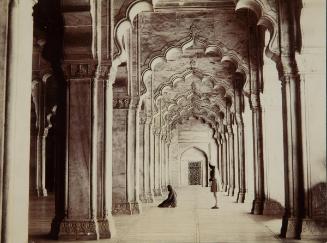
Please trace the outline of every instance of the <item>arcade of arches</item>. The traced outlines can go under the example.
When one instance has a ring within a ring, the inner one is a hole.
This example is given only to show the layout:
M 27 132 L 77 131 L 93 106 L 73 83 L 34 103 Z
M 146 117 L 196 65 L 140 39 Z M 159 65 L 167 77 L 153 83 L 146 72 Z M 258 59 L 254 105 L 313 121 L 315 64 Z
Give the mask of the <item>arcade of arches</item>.
M 230 199 L 235 203 L 215 211 L 209 208 L 200 212 L 223 212 L 228 209 L 248 205 L 249 218 L 271 217 L 279 219 L 280 239 L 326 239 L 327 225 L 325 82 L 325 47 L 325 0 L 78 0 L 5 0 L 0 3 L 0 63 L 0 128 L 0 167 L 1 243 L 28 243 L 29 225 L 38 225 L 38 208 L 29 216 L 29 209 L 42 204 L 51 220 L 46 221 L 50 237 L 59 240 L 94 240 L 115 238 L 115 222 L 124 217 L 147 216 L 147 209 L 160 210 L 155 206 L 167 193 L 167 184 L 171 185 L 181 193 L 176 211 L 183 207 L 183 194 L 207 191 L 210 196 L 201 199 L 214 201 L 209 188 L 209 164 L 215 166 L 220 201 Z M 242 217 L 234 210 L 233 218 Z M 157 224 L 165 221 L 158 217 Z

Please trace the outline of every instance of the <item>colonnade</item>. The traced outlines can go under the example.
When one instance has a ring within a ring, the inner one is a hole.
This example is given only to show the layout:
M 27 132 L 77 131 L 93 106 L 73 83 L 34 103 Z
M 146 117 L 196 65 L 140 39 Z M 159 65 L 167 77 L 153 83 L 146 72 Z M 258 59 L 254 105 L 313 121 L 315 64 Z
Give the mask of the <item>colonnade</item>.
M 60 95 L 66 98 L 58 105 L 57 122 L 63 126 L 56 134 L 64 139 L 58 148 L 62 160 L 58 161 L 56 174 L 57 178 L 56 211 L 52 226 L 52 234 L 62 239 L 89 239 L 110 238 L 115 230 L 111 216 L 112 206 L 112 150 L 113 78 L 109 76 L 109 63 L 105 67 L 98 63 L 80 63 L 66 63 L 65 70 L 75 71 L 68 76 Z M 33 1 L 11 1 L 10 5 L 3 8 L 8 21 L 0 22 L 2 29 L 8 29 L 6 35 L 1 36 L 1 54 L 6 53 L 5 57 L 6 67 L 1 66 L 1 74 L 6 92 L 2 94 L 2 117 L 1 149 L 3 157 L 1 161 L 1 242 L 7 243 L 16 242 L 28 242 L 28 200 L 30 120 L 30 96 L 32 73 L 32 31 L 33 27 L 32 14 Z M 304 168 L 302 151 L 303 143 L 302 124 L 303 110 L 301 84 L 302 80 L 297 67 L 291 41 L 292 23 L 287 13 L 291 12 L 289 3 L 281 1 L 281 26 L 281 44 L 285 49 L 281 56 L 281 63 L 280 77 L 282 84 L 285 154 L 285 212 L 281 236 L 299 239 L 303 226 L 310 228 L 313 224 L 307 209 L 304 176 L 308 171 Z M 137 108 L 138 100 L 132 99 L 128 105 L 127 122 L 127 147 L 128 151 L 127 166 L 127 202 L 133 207 L 132 211 L 140 211 L 139 197 L 148 202 L 152 202 L 154 196 L 161 196 L 169 182 L 169 157 L 170 135 L 156 126 L 150 116 L 145 122 L 137 123 Z M 244 129 L 241 104 L 241 91 L 236 91 L 235 104 L 237 131 L 232 130 L 230 113 L 226 118 L 226 126 L 221 119 L 219 126 L 218 147 L 219 158 L 218 163 L 224 191 L 233 197 L 236 188 L 238 202 L 243 202 L 246 196 L 244 146 Z M 252 89 L 250 96 L 253 120 L 255 179 L 255 197 L 252 210 L 254 214 L 261 214 L 264 206 L 265 197 L 261 106 L 259 89 Z M 141 162 L 137 157 L 138 142 L 143 143 L 143 156 Z M 239 184 L 235 186 L 235 167 L 237 163 L 239 171 Z M 137 135 L 137 124 L 143 126 L 143 133 Z M 143 177 L 139 178 L 139 163 L 143 165 Z M 63 79 L 63 74 L 54 69 L 59 81 Z M 234 149 L 238 149 L 238 157 L 234 156 Z M 102 138 L 104 142 L 103 149 L 99 145 Z M 99 117 L 100 110 L 104 112 L 104 117 Z M 87 70 L 96 69 L 95 75 Z M 234 147 L 234 139 L 237 139 L 237 148 Z M 68 152 L 60 151 L 64 147 Z M 39 143 L 43 144 L 40 136 Z

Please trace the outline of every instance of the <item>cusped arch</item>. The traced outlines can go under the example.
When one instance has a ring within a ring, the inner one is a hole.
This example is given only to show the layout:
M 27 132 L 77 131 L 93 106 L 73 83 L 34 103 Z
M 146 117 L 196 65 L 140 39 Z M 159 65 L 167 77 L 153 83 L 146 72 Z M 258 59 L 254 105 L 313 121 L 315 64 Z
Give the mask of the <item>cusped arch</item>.
M 236 71 L 245 76 L 245 80 L 249 80 L 249 71 L 246 63 L 242 61 L 242 57 L 235 51 L 228 48 L 222 43 L 219 41 L 217 41 L 213 44 L 203 44 L 203 51 L 205 55 L 211 56 L 215 54 L 222 57 L 220 62 L 228 62 L 232 63 L 235 67 Z M 154 69 L 157 64 L 164 62 L 168 62 L 171 58 L 171 53 L 183 53 L 185 48 L 182 48 L 189 43 L 193 42 L 195 37 L 192 37 L 185 42 L 177 45 L 170 46 L 167 48 L 163 48 L 162 52 L 150 58 L 147 64 L 147 68 L 143 71 L 141 77 L 144 83 L 146 83 L 146 80 L 151 77 Z
M 202 174 L 203 178 L 202 179 L 202 185 L 204 186 L 208 186 L 208 179 L 209 179 L 208 175 L 209 175 L 208 171 L 209 163 L 209 159 L 207 154 L 203 149 L 199 148 L 196 144 L 192 144 L 185 148 L 183 152 L 180 155 L 179 162 L 180 160 L 180 166 L 182 167 L 182 161 L 183 155 L 184 155 L 188 152 L 193 150 L 197 152 L 203 156 L 204 158 L 204 163 L 202 169 L 203 169 Z M 182 174 L 182 168 L 181 169 L 181 176 Z
M 265 54 L 274 61 L 278 64 L 280 61 L 279 43 L 278 34 L 278 24 L 276 6 L 271 6 L 271 0 L 268 4 L 268 0 L 238 0 L 236 6 L 235 11 L 243 9 L 251 10 L 257 18 L 257 25 L 262 26 L 268 30 L 270 34 L 270 39 L 268 44 L 265 50 Z

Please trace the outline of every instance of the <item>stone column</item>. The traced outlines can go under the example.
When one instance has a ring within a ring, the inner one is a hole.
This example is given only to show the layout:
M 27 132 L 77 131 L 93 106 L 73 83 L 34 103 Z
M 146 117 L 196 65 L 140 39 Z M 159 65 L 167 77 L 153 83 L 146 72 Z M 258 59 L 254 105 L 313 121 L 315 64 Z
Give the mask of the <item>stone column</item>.
M 239 182 L 239 191 L 237 197 L 237 202 L 240 203 L 244 203 L 246 191 L 245 169 L 245 158 L 244 137 L 244 126 L 242 114 L 242 104 L 241 100 L 242 98 L 242 94 L 240 90 L 236 88 L 235 93 L 235 109 L 236 113 L 237 133 L 238 154 Z
M 170 184 L 169 175 L 169 140 L 168 135 L 166 140 L 165 147 L 165 156 L 166 160 L 165 167 L 165 176 L 166 186 Z
M 156 196 L 155 178 L 155 158 L 156 158 L 155 153 L 155 130 L 152 123 L 149 123 L 150 129 L 150 135 L 149 133 L 150 139 L 150 159 L 149 163 L 150 175 L 149 180 L 150 178 L 150 188 L 153 195 L 154 196 Z
M 151 129 L 151 117 L 147 117 L 146 121 L 144 125 L 144 172 L 146 175 L 145 190 L 147 201 L 148 203 L 152 203 L 154 201 L 153 188 L 153 167 L 151 159 L 151 134 L 152 136 Z
M 46 120 L 45 87 L 46 78 L 45 80 L 43 77 L 42 81 L 38 80 L 33 80 L 32 94 L 33 102 L 35 106 L 36 120 L 37 133 L 36 144 L 36 151 L 35 174 L 35 185 L 36 195 L 39 197 L 43 196 L 47 196 L 47 191 L 45 187 L 45 176 L 46 154 L 46 136 L 45 132 Z
M 56 165 L 56 204 L 55 217 L 52 222 L 51 233 L 53 237 L 62 240 L 93 240 L 101 238 L 110 238 L 113 232 L 109 228 L 110 215 L 108 198 L 111 199 L 110 190 L 104 190 L 108 188 L 108 168 L 106 162 L 107 158 L 103 161 L 102 159 L 105 152 L 101 145 L 102 138 L 98 137 L 104 132 L 104 117 L 100 117 L 100 109 L 104 108 L 104 97 L 105 79 L 107 75 L 102 73 L 102 67 L 98 67 L 93 63 L 86 64 L 66 63 L 65 68 L 66 75 L 68 78 L 66 87 L 64 76 L 59 67 L 54 71 L 58 84 L 60 101 L 58 101 L 58 109 L 55 126 L 56 137 L 56 154 L 57 158 Z M 97 69 L 95 78 L 93 73 L 95 68 Z M 105 132 L 107 142 L 107 134 L 111 132 Z M 113 109 L 107 108 L 110 112 Z M 103 192 L 100 188 L 104 188 Z
M 305 170 L 303 160 L 303 154 L 302 127 L 301 117 L 302 113 L 301 100 L 301 79 L 297 69 L 295 59 L 291 57 L 283 57 L 282 96 L 284 132 L 285 162 L 284 168 L 285 170 L 285 211 L 281 231 L 281 236 L 283 237 L 300 239 L 302 234 L 310 234 L 315 231 L 319 232 L 320 222 L 313 222 L 309 215 L 308 208 L 306 207 L 305 188 L 305 180 L 304 176 Z M 320 230 L 327 226 L 324 221 L 323 227 Z
M 325 215 L 312 219 L 312 200 L 309 186 L 310 180 L 310 165 L 307 164 L 305 151 L 307 145 L 305 127 L 305 108 L 304 104 L 305 100 L 304 79 L 300 76 L 295 56 L 296 48 L 298 47 L 297 42 L 301 36 L 297 36 L 296 28 L 300 26 L 297 16 L 298 9 L 294 2 L 290 1 L 279 1 L 280 17 L 280 27 L 281 33 L 280 37 L 281 49 L 281 62 L 279 66 L 279 72 L 282 83 L 283 128 L 284 142 L 285 197 L 285 210 L 281 232 L 282 237 L 301 239 L 301 236 L 308 236 L 313 235 L 323 237 L 326 235 L 326 226 L 327 224 Z
M 155 129 L 154 132 L 154 172 L 154 180 L 155 196 L 162 196 L 162 192 L 160 180 L 161 180 L 160 173 L 160 129 Z
M 224 129 L 224 125 L 222 124 L 221 128 L 221 132 L 222 148 L 222 163 L 221 161 L 222 169 L 221 168 L 222 175 L 223 187 L 223 191 L 226 192 L 228 188 L 227 167 L 227 142 L 225 133 Z
M 222 166 L 223 161 L 222 154 L 222 140 L 220 132 L 218 132 L 217 137 L 217 154 L 218 174 L 218 179 L 221 186 L 220 185 L 220 190 L 224 189 L 223 188 L 223 179 Z
M 114 237 L 116 233 L 115 224 L 112 215 L 112 158 L 113 146 L 112 142 L 113 136 L 112 137 L 113 121 L 113 82 L 111 78 L 107 78 L 103 80 L 105 88 L 104 93 L 104 131 L 104 158 L 101 171 L 102 187 L 102 203 L 101 201 L 102 208 L 98 216 L 99 232 L 100 238 L 110 238 Z M 102 135 L 101 128 L 100 130 Z
M 33 1 L 27 0 L 25 1 L 11 1 L 8 7 L 8 1 L 2 1 L 0 4 L 0 29 L 1 33 L 0 42 L 0 53 L 1 57 L 0 72 L 2 90 L 5 86 L 5 93 L 1 93 L 1 134 L 5 134 L 1 139 L 1 153 L 3 157 L 0 162 L 0 181 L 1 189 L 0 193 L 1 217 L 1 232 L 0 241 L 4 243 L 11 243 L 15 242 L 28 243 L 28 215 L 29 193 L 29 167 L 30 133 L 31 91 L 32 68 L 33 24 L 32 13 Z
M 132 214 L 141 213 L 141 208 L 139 198 L 139 175 L 138 177 L 139 170 L 139 166 L 138 161 L 136 158 L 136 144 L 137 140 L 136 138 L 138 131 L 136 123 L 136 111 L 138 100 L 136 97 L 132 97 L 129 107 L 128 114 L 128 119 L 127 142 L 127 182 L 127 200 L 130 205 L 131 211 Z
M 225 176 L 226 180 L 225 189 L 226 194 L 224 195 L 228 195 L 228 193 L 230 185 L 230 171 L 229 167 L 230 163 L 230 144 L 228 132 L 227 126 L 224 126 L 224 134 L 226 142 L 225 143 Z
M 56 194 L 56 214 L 52 224 L 52 234 L 57 238 L 61 240 L 66 240 L 99 239 L 98 225 L 96 218 L 96 177 L 97 163 L 95 155 L 96 141 L 97 111 L 96 107 L 97 81 L 93 79 L 91 75 L 85 71 L 92 68 L 92 65 L 84 64 L 67 64 L 66 71 L 69 75 L 67 82 L 68 90 L 65 89 L 63 74 L 58 73 L 57 78 L 61 84 L 60 87 L 60 94 L 67 98 L 67 104 L 65 98 L 58 106 L 59 118 L 56 123 L 56 132 L 59 143 L 63 143 L 65 138 L 67 148 L 57 147 L 58 160 L 56 162 L 56 175 L 64 174 L 63 182 L 57 183 Z M 65 158 L 65 164 L 60 160 Z M 73 72 L 74 68 L 76 68 L 76 72 Z M 68 92 L 67 96 L 63 93 Z
M 260 101 L 260 96 L 259 92 L 252 92 L 251 95 L 251 105 L 253 121 L 254 141 L 254 152 L 255 168 L 254 172 L 255 194 L 255 198 L 253 202 L 253 206 L 251 212 L 254 214 L 262 214 L 264 206 L 265 199 L 264 182 L 264 172 L 263 149 L 263 140 L 262 113 Z
M 165 170 L 166 164 L 166 136 L 164 132 L 161 136 L 161 148 L 160 152 L 161 156 L 161 164 L 160 169 L 161 167 L 161 174 L 160 172 L 161 178 L 161 187 L 163 192 L 165 192 L 167 191 L 166 180 L 166 168 Z
M 229 159 L 228 164 L 229 180 L 228 195 L 230 196 L 234 196 L 235 186 L 235 174 L 234 147 L 234 135 L 231 122 L 231 115 L 229 110 L 227 113 L 227 128 L 229 147 Z
M 143 112 L 139 111 L 138 115 L 139 125 L 139 133 L 139 137 L 136 146 L 136 154 L 138 161 L 139 159 L 139 164 L 140 170 L 138 174 L 139 178 L 140 188 L 140 193 L 139 197 L 142 203 L 146 203 L 147 201 L 147 195 L 145 191 L 146 189 L 145 190 L 146 184 L 145 186 L 146 180 L 145 165 L 144 150 L 145 152 L 144 144 L 145 140 L 144 136 L 145 122 L 145 118 Z

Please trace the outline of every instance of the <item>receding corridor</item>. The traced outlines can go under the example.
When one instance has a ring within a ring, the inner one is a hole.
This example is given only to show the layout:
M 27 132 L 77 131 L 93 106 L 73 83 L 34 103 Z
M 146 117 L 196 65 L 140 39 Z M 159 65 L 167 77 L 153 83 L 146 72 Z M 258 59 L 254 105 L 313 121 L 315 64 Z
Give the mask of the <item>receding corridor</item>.
M 113 243 L 255 243 L 282 242 L 327 243 L 326 84 L 326 0 L 23 0 L 0 1 L 0 228 L 0 243 L 100 242 Z
M 290 240 L 280 239 L 278 236 L 281 219 L 267 216 L 257 215 L 253 215 L 249 213 L 250 203 L 238 204 L 233 202 L 236 199 L 224 195 L 224 193 L 219 193 L 219 210 L 210 209 L 213 203 L 212 195 L 208 188 L 197 186 L 191 186 L 178 189 L 178 208 L 157 208 L 156 206 L 162 198 L 157 198 L 156 203 L 148 204 L 143 204 L 143 214 L 130 216 L 126 215 L 122 216 L 115 216 L 116 236 L 112 239 L 100 240 L 100 242 L 117 243 L 194 243 L 202 242 L 211 243 L 247 242 L 249 243 L 256 242 L 264 243 L 277 242 L 283 242 L 287 243 L 298 242 L 297 240 Z M 50 224 L 53 213 L 51 211 L 42 211 L 42 205 L 49 204 L 50 202 L 49 198 L 45 198 L 43 201 L 32 205 L 30 210 L 33 214 L 31 219 L 30 232 L 31 243 L 56 242 L 67 242 L 65 241 L 59 241 L 45 240 L 43 235 L 47 233 L 50 229 Z M 304 239 L 301 241 L 306 243 L 325 242 L 322 240 L 312 240 Z M 91 241 L 80 241 L 83 242 L 93 242 Z

